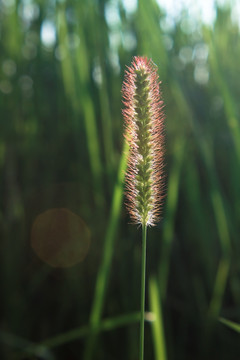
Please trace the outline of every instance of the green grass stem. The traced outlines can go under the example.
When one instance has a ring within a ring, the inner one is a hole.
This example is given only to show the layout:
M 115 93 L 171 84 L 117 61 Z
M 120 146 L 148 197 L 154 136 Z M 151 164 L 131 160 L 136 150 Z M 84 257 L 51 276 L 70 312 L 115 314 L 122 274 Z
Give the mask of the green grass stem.
M 147 231 L 147 227 L 144 223 L 142 226 L 142 253 L 141 274 L 141 309 L 140 330 L 140 360 L 144 360 L 144 332 L 145 312 L 145 299 L 146 269 L 146 247 Z
M 162 360 L 167 360 L 166 347 L 164 329 L 164 324 L 162 312 L 162 308 L 161 299 L 159 291 L 159 287 L 157 283 L 156 277 L 152 277 L 149 282 L 150 307 L 154 315 L 154 320 L 152 323 L 152 327 L 153 339 L 155 354 L 155 359 Z

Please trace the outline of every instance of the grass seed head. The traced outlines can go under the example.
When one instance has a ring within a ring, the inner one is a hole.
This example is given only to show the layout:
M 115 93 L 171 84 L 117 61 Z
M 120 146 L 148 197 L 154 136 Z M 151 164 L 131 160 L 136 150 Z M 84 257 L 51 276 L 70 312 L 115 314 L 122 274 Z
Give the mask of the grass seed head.
M 159 88 L 160 84 L 156 65 L 145 57 L 134 57 L 131 64 L 125 72 L 125 76 L 122 88 L 123 103 L 124 105 L 123 114 L 125 125 L 125 137 L 129 145 L 129 151 L 128 166 L 126 174 L 126 205 L 133 223 L 144 225 L 156 225 L 160 218 L 163 198 L 163 122 L 164 118 L 163 111 L 163 102 L 161 98 L 161 93 Z

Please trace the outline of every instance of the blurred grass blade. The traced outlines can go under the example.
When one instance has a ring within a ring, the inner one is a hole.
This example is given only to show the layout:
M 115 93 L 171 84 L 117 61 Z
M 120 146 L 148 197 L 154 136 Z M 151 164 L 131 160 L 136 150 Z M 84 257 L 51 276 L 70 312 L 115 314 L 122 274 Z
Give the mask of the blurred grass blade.
M 73 71 L 73 67 L 70 55 L 69 50 L 67 46 L 68 31 L 67 26 L 64 9 L 61 7 L 62 8 L 58 10 L 57 17 L 57 25 L 59 43 L 62 48 L 62 50 L 66 55 L 61 61 L 61 65 L 63 80 L 65 91 L 74 108 L 74 111 L 77 112 L 79 105 L 76 98 L 75 91 L 75 80 Z
M 221 94 L 223 99 L 224 109 L 226 114 L 226 118 L 229 128 L 231 134 L 234 142 L 235 148 L 239 162 L 240 160 L 240 131 L 238 119 L 238 111 L 233 97 L 231 93 L 229 88 L 228 83 L 224 78 L 224 72 L 221 68 L 219 60 L 217 45 L 213 38 L 214 33 L 209 31 L 205 30 L 204 34 L 207 41 L 210 46 L 210 59 L 211 71 L 214 77 L 214 79 Z
M 158 287 L 157 282 L 155 277 L 151 277 L 149 281 L 149 287 L 150 309 L 151 311 L 154 315 L 154 321 L 152 322 L 153 338 L 155 357 L 156 360 L 167 360 L 166 347 L 164 328 L 164 324 L 162 312 L 162 307 L 161 300 Z
M 39 344 L 33 343 L 27 340 L 15 335 L 2 331 L 0 331 L 0 341 L 5 344 L 13 348 L 21 349 L 22 353 L 26 353 L 35 355 L 40 356 L 45 359 L 53 359 L 52 355 L 48 349 L 57 347 L 73 341 L 86 336 L 91 332 L 91 327 L 87 326 L 82 326 L 82 327 L 74 329 L 45 340 Z M 99 325 L 99 331 L 110 331 L 130 324 L 139 323 L 140 317 L 140 312 L 132 312 L 134 313 L 125 314 L 118 316 L 110 318 L 103 319 Z
M 238 324 L 229 320 L 228 320 L 224 318 L 219 318 L 219 321 L 231 329 L 239 333 L 240 333 L 240 324 Z
M 20 358 L 18 359 L 22 359 L 24 355 L 28 354 L 29 355 L 33 355 L 44 360 L 54 360 L 55 358 L 51 352 L 49 351 L 48 347 L 43 345 L 44 344 L 37 344 L 23 338 L 10 333 L 4 331 L 0 331 L 0 341 L 5 344 L 14 349 L 19 349 L 19 351 L 14 358 L 15 359 Z
M 229 258 L 231 246 L 230 233 L 229 235 L 228 222 L 224 207 L 224 200 L 215 167 L 215 162 L 213 156 L 213 151 L 211 138 L 204 139 L 198 135 L 202 132 L 201 131 L 197 122 L 193 122 L 194 118 L 191 107 L 182 95 L 182 101 L 185 106 L 186 113 L 188 114 L 187 118 L 195 136 L 195 141 L 199 148 L 201 157 L 207 172 L 210 184 L 211 204 L 212 205 L 215 219 L 222 253 L 222 257 L 219 263 L 212 296 L 209 307 L 209 318 L 212 320 L 217 318 L 220 310 L 225 289 L 226 289 L 226 284 L 229 271 Z
M 228 228 L 228 224 L 224 208 L 223 199 L 220 194 L 218 190 L 217 192 L 217 188 L 216 186 L 212 189 L 211 196 L 212 202 L 218 230 L 220 240 L 223 254 L 224 257 L 228 258 L 230 253 L 231 245 L 230 237 Z
M 218 267 L 216 276 L 215 283 L 213 290 L 212 298 L 209 306 L 208 315 L 210 322 L 214 321 L 216 320 L 218 316 L 220 311 L 226 285 L 229 272 L 230 265 L 228 259 L 221 259 Z
M 161 258 L 159 264 L 159 276 L 161 289 L 162 299 L 165 299 L 167 285 L 170 262 L 171 245 L 174 235 L 174 225 L 175 217 L 177 209 L 178 195 L 180 176 L 182 163 L 184 155 L 185 143 L 185 139 L 180 137 L 175 143 L 173 152 L 174 156 L 173 163 L 168 176 L 168 193 L 166 203 L 166 208 L 164 216 L 163 230 L 162 241 Z
M 159 64 L 161 73 L 164 73 L 164 69 L 166 69 L 169 61 L 165 46 L 164 45 L 161 29 L 159 25 L 160 15 L 160 10 L 158 5 L 155 0 L 147 0 L 149 1 L 142 0 L 138 0 L 138 8 L 136 20 L 136 24 L 139 50 L 144 54 L 149 54 L 149 57 L 152 57 L 154 62 L 157 61 L 157 65 Z M 148 40 L 151 39 L 151 41 Z
M 205 165 L 209 175 L 210 185 L 210 189 L 211 201 L 217 229 L 220 244 L 221 248 L 221 258 L 218 267 L 215 282 L 213 289 L 212 298 L 210 302 L 208 313 L 210 321 L 215 321 L 218 316 L 220 311 L 225 289 L 226 289 L 227 281 L 228 276 L 230 267 L 230 261 L 231 241 L 228 227 L 229 227 L 224 205 L 224 200 L 218 179 L 217 177 L 212 154 L 213 154 L 212 148 L 206 141 L 201 144 L 202 155 Z
M 90 326 L 82 326 L 82 327 L 70 330 L 71 331 L 66 332 L 45 340 L 40 344 L 49 348 L 53 348 L 73 341 L 84 337 L 88 335 L 92 330 Z M 133 313 L 125 314 L 118 316 L 110 318 L 103 319 L 99 324 L 99 331 L 109 331 L 117 329 L 117 328 L 131 324 L 138 323 L 140 319 L 140 314 L 138 311 Z
M 6 47 L 7 53 L 9 58 L 17 59 L 21 57 L 21 45 L 23 40 L 23 36 L 21 31 L 19 31 L 18 22 L 18 12 L 17 10 L 18 6 L 18 2 L 17 0 L 13 0 L 11 3 L 12 7 L 11 11 L 12 12 L 7 15 L 1 17 L 1 22 L 3 22 L 5 26 L 4 39 L 4 44 Z M 2 7 L 1 10 L 2 12 Z M 2 53 L 2 48 L 1 51 Z
M 114 189 L 113 198 L 112 202 L 109 222 L 105 239 L 102 262 L 99 269 L 96 282 L 95 291 L 91 313 L 90 318 L 90 324 L 92 332 L 89 337 L 86 345 L 84 359 L 87 360 L 91 359 L 93 356 L 95 338 L 98 331 L 102 313 L 108 282 L 110 270 L 114 247 L 114 242 L 119 219 L 120 217 L 121 208 L 123 193 L 123 185 L 127 163 L 127 157 L 128 149 L 127 144 L 125 141 L 124 144 L 123 151 L 119 167 L 117 180 Z
M 95 4 L 91 4 L 90 9 L 90 14 L 89 18 L 92 28 L 95 29 L 94 36 L 94 45 L 96 49 L 98 56 L 96 65 L 99 66 L 101 76 L 101 80 L 98 86 L 98 94 L 100 102 L 100 107 L 101 113 L 103 141 L 104 153 L 105 159 L 108 175 L 112 175 L 112 169 L 114 154 L 113 138 L 112 127 L 112 121 L 107 85 L 106 59 L 105 56 L 104 49 L 107 45 L 107 38 L 108 34 L 106 33 L 107 29 L 104 17 L 104 7 L 102 2 L 98 2 L 97 9 Z
M 95 197 L 97 205 L 102 205 L 103 199 L 102 165 L 100 155 L 100 146 L 98 136 L 93 100 L 92 99 L 91 94 L 88 90 L 88 85 L 90 81 L 89 76 L 89 69 L 86 45 L 79 26 L 78 31 L 81 40 L 78 49 L 72 54 L 69 49 L 69 36 L 65 13 L 66 12 L 65 5 L 61 4 L 58 11 L 58 27 L 59 43 L 66 56 L 61 60 L 62 68 L 63 80 L 67 95 L 73 107 L 75 115 L 75 141 L 78 143 L 80 135 L 79 130 L 80 115 L 82 115 L 84 119 L 90 165 L 91 170 L 93 177 L 93 183 L 95 191 Z

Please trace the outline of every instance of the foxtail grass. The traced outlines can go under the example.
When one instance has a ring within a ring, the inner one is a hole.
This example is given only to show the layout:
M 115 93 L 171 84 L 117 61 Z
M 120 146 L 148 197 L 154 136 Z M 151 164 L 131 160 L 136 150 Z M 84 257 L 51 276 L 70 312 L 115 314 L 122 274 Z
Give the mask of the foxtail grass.
M 145 57 L 134 57 L 131 66 L 126 69 L 122 90 L 124 107 L 123 114 L 125 125 L 125 137 L 129 145 L 128 165 L 126 175 L 126 205 L 131 219 L 134 224 L 140 224 L 142 227 L 142 259 L 141 282 L 141 308 L 140 331 L 140 360 L 144 360 L 144 324 L 145 302 L 146 262 L 147 227 L 156 225 L 160 218 L 163 199 L 163 121 L 164 117 L 162 109 L 163 104 L 159 87 L 159 80 L 157 72 L 157 66 L 150 60 Z

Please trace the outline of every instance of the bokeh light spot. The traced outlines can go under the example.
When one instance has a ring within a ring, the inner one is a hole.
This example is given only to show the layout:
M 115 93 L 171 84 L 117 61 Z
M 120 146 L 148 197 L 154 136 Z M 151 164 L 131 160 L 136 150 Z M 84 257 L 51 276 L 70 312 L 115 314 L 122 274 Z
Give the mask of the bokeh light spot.
M 86 256 L 88 252 L 90 244 L 90 232 L 87 226 L 81 218 L 66 208 L 54 208 L 46 211 L 37 216 L 32 226 L 31 237 L 31 245 L 33 250 L 40 259 L 53 267 L 61 267 L 63 268 L 72 266 L 82 261 Z
M 179 57 L 183 64 L 185 65 L 191 62 L 192 60 L 192 48 L 189 46 L 185 46 L 181 48 L 179 53 Z
M 208 83 L 209 79 L 209 71 L 207 66 L 205 65 L 203 65 L 199 64 L 201 65 L 196 65 L 194 71 L 194 77 L 195 81 L 201 85 L 206 85 Z
M 50 48 L 54 46 L 56 41 L 56 29 L 54 23 L 49 20 L 44 20 L 44 21 L 41 26 L 41 35 L 40 33 L 41 40 L 44 46 L 45 46 L 48 48 Z

